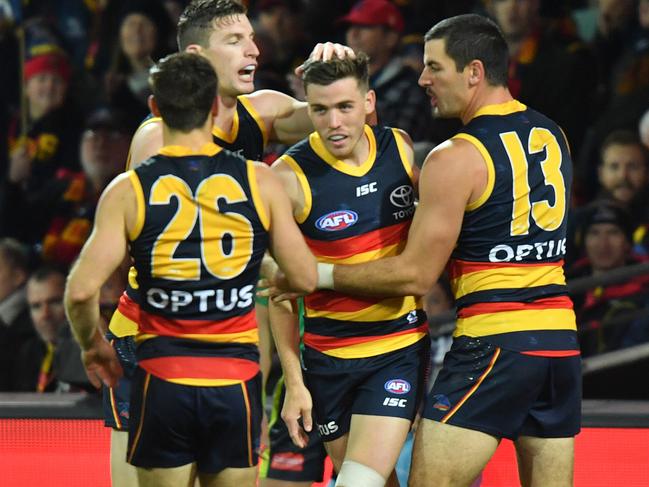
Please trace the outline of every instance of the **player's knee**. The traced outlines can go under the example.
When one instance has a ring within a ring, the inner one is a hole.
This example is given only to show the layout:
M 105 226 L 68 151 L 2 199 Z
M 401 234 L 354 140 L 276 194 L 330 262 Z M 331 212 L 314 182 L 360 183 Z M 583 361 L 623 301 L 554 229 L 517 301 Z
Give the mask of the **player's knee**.
M 335 484 L 335 487 L 384 487 L 386 480 L 384 477 L 375 470 L 367 466 L 357 462 L 349 460 L 345 460 L 342 465 Z

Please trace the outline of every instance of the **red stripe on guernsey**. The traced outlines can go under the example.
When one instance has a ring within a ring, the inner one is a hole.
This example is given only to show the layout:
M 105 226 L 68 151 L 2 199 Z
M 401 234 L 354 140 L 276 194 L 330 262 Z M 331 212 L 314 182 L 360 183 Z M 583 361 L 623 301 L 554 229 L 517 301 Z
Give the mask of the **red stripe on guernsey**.
M 319 351 L 323 352 L 327 350 L 342 348 L 349 346 L 400 336 L 421 332 L 428 333 L 428 322 L 418 327 L 405 330 L 391 334 L 376 336 L 360 336 L 344 338 L 340 337 L 318 335 L 306 332 L 304 334 L 303 340 L 306 345 Z
M 124 292 L 120 297 L 118 304 L 118 309 L 123 316 L 136 323 L 140 322 L 139 321 L 141 311 L 139 305 L 128 296 L 126 292 Z
M 181 336 L 189 334 L 212 334 L 210 335 L 237 333 L 244 332 L 256 328 L 257 324 L 254 308 L 245 315 L 234 317 L 219 321 L 213 320 L 188 320 L 172 319 L 142 311 L 140 313 L 139 325 L 140 333 L 157 335 L 174 336 Z
M 333 241 L 327 241 L 317 240 L 305 237 L 307 244 L 316 256 L 325 256 L 333 258 L 347 258 L 355 255 L 359 253 L 380 249 L 387 246 L 396 244 L 406 239 L 411 221 L 407 221 L 402 223 L 389 226 L 365 233 L 361 235 L 346 238 Z
M 576 356 L 580 355 L 580 350 L 535 350 L 533 351 L 526 351 L 518 352 L 524 355 L 536 356 L 547 357 L 565 357 Z
M 503 263 L 481 262 L 466 261 L 458 259 L 451 259 L 448 266 L 449 278 L 453 280 L 463 275 L 476 272 L 494 270 L 504 268 L 524 267 L 522 268 L 556 266 L 557 267 L 563 266 L 564 261 L 536 263 L 513 263 L 507 262 Z
M 170 356 L 172 357 L 160 357 L 142 360 L 138 362 L 143 369 L 155 376 L 167 380 L 192 378 L 193 379 L 217 379 L 246 381 L 254 377 L 259 372 L 259 365 L 252 361 L 238 358 L 208 357 Z
M 332 291 L 317 291 L 305 297 L 305 304 L 307 308 L 319 311 L 342 312 L 350 312 L 359 311 L 382 302 L 383 298 L 367 298 L 352 297 Z
M 509 311 L 528 310 L 551 309 L 572 309 L 573 305 L 571 299 L 567 296 L 558 296 L 556 297 L 539 299 L 532 302 L 505 302 L 479 303 L 462 308 L 457 314 L 458 318 L 466 318 L 479 315 Z

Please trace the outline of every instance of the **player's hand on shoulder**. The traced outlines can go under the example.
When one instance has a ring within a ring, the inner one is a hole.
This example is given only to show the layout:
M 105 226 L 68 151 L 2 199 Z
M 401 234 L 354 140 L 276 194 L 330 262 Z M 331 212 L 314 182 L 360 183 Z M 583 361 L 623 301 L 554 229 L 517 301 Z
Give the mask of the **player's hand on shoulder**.
M 317 43 L 307 60 L 308 61 L 330 61 L 334 56 L 340 59 L 350 58 L 354 58 L 356 57 L 355 53 L 351 47 L 342 44 L 331 42 Z M 304 71 L 304 63 L 295 69 L 295 74 L 301 78 Z

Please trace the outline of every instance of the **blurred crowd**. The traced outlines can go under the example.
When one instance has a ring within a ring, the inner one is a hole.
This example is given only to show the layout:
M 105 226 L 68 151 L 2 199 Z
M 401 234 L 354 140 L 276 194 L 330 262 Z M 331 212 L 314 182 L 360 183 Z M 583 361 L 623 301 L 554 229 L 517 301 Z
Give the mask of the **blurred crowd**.
M 515 98 L 556 120 L 567 134 L 575 165 L 567 271 L 568 279 L 601 275 L 615 269 L 645 262 L 649 255 L 649 0 L 360 0 L 248 0 L 247 4 L 260 53 L 255 78 L 255 89 L 274 89 L 303 99 L 302 85 L 294 72 L 318 41 L 337 41 L 370 55 L 370 86 L 376 91 L 378 123 L 405 129 L 413 139 L 418 159 L 459 128 L 459 121 L 433 119 L 427 95 L 416 83 L 422 67 L 423 35 L 439 19 L 472 11 L 492 17 L 500 26 L 510 46 L 509 87 Z M 90 233 L 98 197 L 112 178 L 124 169 L 131 135 L 148 113 L 148 70 L 161 56 L 176 51 L 175 26 L 187 0 L 0 0 L 0 134 L 0 329 L 1 391 L 81 390 L 88 387 L 61 307 L 65 275 Z M 573 295 L 577 310 L 583 354 L 587 356 L 649 341 L 649 274 L 639 274 L 621 283 L 598 285 Z M 453 309 L 447 282 L 442 282 L 427 299 L 431 314 Z M 102 294 L 102 308 L 109 317 L 124 284 L 118 275 Z M 270 146 L 266 162 L 272 162 L 286 147 Z

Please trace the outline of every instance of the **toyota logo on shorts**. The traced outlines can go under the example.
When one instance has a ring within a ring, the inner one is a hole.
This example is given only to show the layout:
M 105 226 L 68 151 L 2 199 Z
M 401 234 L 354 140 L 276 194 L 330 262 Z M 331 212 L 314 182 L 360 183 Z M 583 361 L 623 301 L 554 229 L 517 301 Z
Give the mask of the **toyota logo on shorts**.
M 412 206 L 414 202 L 414 192 L 412 186 L 408 185 L 403 185 L 396 188 L 391 192 L 390 196 L 390 200 L 393 205 L 400 208 L 404 208 Z

